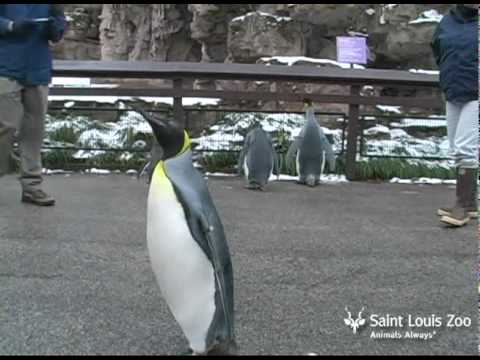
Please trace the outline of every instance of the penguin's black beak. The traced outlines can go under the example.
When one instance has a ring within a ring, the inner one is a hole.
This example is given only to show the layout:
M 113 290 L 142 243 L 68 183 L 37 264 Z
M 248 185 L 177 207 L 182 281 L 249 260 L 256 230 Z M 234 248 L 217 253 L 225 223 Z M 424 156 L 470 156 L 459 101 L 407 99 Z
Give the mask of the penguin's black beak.
M 141 114 L 150 125 L 157 140 L 163 151 L 163 160 L 165 160 L 174 157 L 180 153 L 184 146 L 185 138 L 184 129 L 177 123 L 167 119 L 161 118 L 157 115 L 148 113 L 143 110 L 138 108 L 134 108 L 135 111 Z

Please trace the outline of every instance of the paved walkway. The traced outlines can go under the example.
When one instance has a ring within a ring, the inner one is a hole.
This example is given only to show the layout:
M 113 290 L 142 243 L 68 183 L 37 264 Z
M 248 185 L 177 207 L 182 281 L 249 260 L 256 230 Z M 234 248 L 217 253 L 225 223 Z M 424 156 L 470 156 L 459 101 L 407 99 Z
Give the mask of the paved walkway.
M 322 354 L 477 354 L 477 290 L 475 273 L 478 250 L 474 225 L 454 230 L 441 227 L 433 210 L 450 202 L 453 190 L 446 186 L 426 186 L 356 183 L 323 186 L 311 189 L 288 182 L 273 183 L 265 194 L 243 190 L 243 181 L 236 178 L 210 179 L 209 186 L 222 218 L 232 252 L 235 274 L 237 336 L 241 354 L 304 354 L 312 351 Z M 14 176 L 0 179 L 0 354 L 175 354 L 184 349 L 186 341 L 162 299 L 149 264 L 145 237 L 146 183 L 124 175 L 99 176 L 73 175 L 69 177 L 58 175 L 47 177 L 46 188 L 57 197 L 57 206 L 52 209 L 37 208 L 19 203 L 18 185 Z M 371 318 L 356 336 L 344 322 L 346 305 L 355 316 L 365 306 L 364 318 L 376 314 L 429 316 L 435 314 L 443 318 L 452 313 L 473 319 L 470 328 L 450 329 L 442 325 L 431 340 L 372 340 Z

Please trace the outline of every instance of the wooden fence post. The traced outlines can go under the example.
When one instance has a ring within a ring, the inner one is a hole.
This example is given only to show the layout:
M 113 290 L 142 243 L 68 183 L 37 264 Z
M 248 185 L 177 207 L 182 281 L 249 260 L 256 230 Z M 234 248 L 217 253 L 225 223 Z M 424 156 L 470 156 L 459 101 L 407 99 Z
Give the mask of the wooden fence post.
M 173 112 L 175 121 L 177 121 L 184 129 L 186 124 L 185 119 L 185 114 L 183 106 L 182 97 L 177 94 L 176 93 L 174 97 L 173 108 Z M 180 92 L 183 88 L 183 80 L 181 79 L 175 79 L 174 78 L 173 83 L 174 92 Z
M 349 181 L 353 181 L 357 179 L 356 167 L 357 147 L 358 143 L 359 115 L 359 104 L 350 104 L 349 107 L 348 133 L 347 142 L 346 165 L 346 176 Z M 351 96 L 360 96 L 360 86 L 355 85 L 351 87 Z

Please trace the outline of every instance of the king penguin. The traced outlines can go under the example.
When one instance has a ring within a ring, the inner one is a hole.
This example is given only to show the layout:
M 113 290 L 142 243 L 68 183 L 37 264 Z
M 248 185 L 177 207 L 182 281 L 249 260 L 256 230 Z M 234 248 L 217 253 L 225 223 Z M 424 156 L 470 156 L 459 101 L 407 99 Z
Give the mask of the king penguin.
M 273 145 L 271 137 L 267 133 L 258 123 L 254 128 L 247 133 L 242 150 L 240 153 L 238 161 L 238 173 L 243 173 L 246 179 L 248 189 L 264 191 L 265 186 L 267 185 L 275 167 L 278 175 L 279 172 L 278 157 Z
M 189 135 L 174 122 L 161 119 L 137 109 L 149 123 L 157 140 L 163 151 L 162 159 L 156 165 L 149 187 L 147 217 L 147 244 L 151 265 L 162 294 L 171 312 L 181 328 L 189 343 L 189 355 L 234 355 L 237 350 L 234 332 L 233 271 L 230 253 L 222 224 L 203 177 L 193 166 Z
M 292 164 L 294 161 L 296 171 L 299 176 L 298 184 L 304 184 L 313 187 L 319 184 L 321 176 L 327 161 L 331 170 L 335 169 L 335 156 L 331 145 L 319 124 L 316 122 L 314 109 L 310 101 L 305 101 L 306 113 L 306 122 L 299 135 L 292 143 L 286 155 L 288 167 L 293 168 Z

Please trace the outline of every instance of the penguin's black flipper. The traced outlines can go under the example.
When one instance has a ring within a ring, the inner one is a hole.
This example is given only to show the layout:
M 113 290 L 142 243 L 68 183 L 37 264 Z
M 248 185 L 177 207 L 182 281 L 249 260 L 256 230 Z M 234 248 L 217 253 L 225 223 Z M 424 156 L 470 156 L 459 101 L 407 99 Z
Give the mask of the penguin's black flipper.
M 223 341 L 227 341 L 234 340 L 233 298 L 233 271 L 229 256 L 227 248 L 220 246 L 218 235 L 219 230 L 223 233 L 223 226 L 221 230 L 215 227 L 215 221 L 209 221 L 204 214 L 200 214 L 200 222 L 209 250 L 212 255 L 211 258 L 214 269 L 215 278 L 217 289 L 215 297 L 217 298 L 216 304 L 220 304 L 221 309 L 216 311 L 212 323 L 224 324 L 221 326 L 211 326 L 207 338 L 207 343 L 217 343 L 218 346 L 222 344 L 217 342 L 218 337 Z M 218 261 L 221 259 L 228 259 L 228 261 Z
M 144 166 L 137 174 L 137 180 L 139 180 L 143 175 L 144 174 L 146 173 L 151 165 L 151 161 L 147 161 L 147 162 Z

